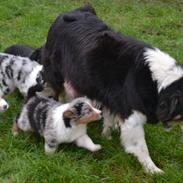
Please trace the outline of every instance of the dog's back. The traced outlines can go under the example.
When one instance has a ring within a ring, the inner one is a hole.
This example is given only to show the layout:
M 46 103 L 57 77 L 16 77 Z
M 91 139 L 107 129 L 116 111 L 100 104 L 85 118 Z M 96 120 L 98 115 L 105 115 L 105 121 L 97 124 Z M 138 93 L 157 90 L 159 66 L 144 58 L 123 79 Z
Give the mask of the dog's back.
M 152 80 L 148 66 L 144 64 L 144 59 L 143 54 L 145 48 L 151 48 L 149 45 L 142 42 L 115 32 L 95 15 L 87 12 L 74 12 L 78 18 L 74 19 L 73 12 L 67 14 L 67 16 L 63 15 L 62 20 L 58 19 L 56 20 L 50 29 L 44 51 L 45 58 L 43 60 L 46 75 L 46 79 L 57 91 L 61 88 L 64 80 L 68 81 L 78 93 L 89 96 L 89 98 L 98 100 L 108 107 L 109 107 L 112 112 L 123 114 L 123 118 L 127 116 L 131 113 L 131 106 L 137 108 L 141 111 L 148 114 L 152 120 L 156 119 L 154 112 L 157 101 L 156 91 L 156 87 Z M 143 99 L 145 102 L 149 106 L 144 106 Z M 132 95 L 134 99 L 130 99 Z M 142 80 L 146 83 L 145 85 Z

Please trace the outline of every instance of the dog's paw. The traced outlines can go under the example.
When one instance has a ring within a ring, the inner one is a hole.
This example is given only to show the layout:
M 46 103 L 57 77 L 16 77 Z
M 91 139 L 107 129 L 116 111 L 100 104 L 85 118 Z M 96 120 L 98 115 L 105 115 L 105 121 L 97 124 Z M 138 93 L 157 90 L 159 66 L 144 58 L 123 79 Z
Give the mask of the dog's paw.
M 110 128 L 108 129 L 103 129 L 102 134 L 103 137 L 109 140 L 113 139 L 112 138 L 111 133 L 111 129 Z
M 18 126 L 16 122 L 14 122 L 12 128 L 12 133 L 14 137 L 18 136 L 19 132 L 19 130 Z
M 13 136 L 16 137 L 18 136 L 19 132 L 15 131 L 12 131 Z
M 96 145 L 92 148 L 92 152 L 94 152 L 98 151 L 102 149 L 101 145 L 98 144 L 94 144 Z
M 54 154 L 56 152 L 56 148 L 54 147 L 55 148 L 50 148 L 46 143 L 45 145 L 45 154 L 48 155 Z
M 160 174 L 163 174 L 164 172 L 164 171 L 155 166 L 150 166 L 152 167 L 145 168 L 145 170 L 147 173 L 154 174 L 158 174 L 156 173 Z

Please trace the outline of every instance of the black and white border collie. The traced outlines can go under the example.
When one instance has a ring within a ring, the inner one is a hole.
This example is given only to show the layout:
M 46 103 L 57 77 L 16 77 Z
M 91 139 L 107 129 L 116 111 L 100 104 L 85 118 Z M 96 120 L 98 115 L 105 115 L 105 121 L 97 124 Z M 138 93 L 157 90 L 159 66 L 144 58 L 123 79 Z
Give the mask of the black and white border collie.
M 6 110 L 9 106 L 7 102 L 3 99 L 3 97 L 11 93 L 17 88 L 18 88 L 20 92 L 24 97 L 26 96 L 29 89 L 31 87 L 37 84 L 43 84 L 44 80 L 42 75 L 43 71 L 42 72 L 43 66 L 34 61 L 32 61 L 28 58 L 24 57 L 16 56 L 10 54 L 0 53 L 0 112 L 2 112 Z
M 81 11 L 85 7 L 82 7 L 70 13 L 61 14 L 52 25 L 49 31 L 47 41 L 44 50 L 43 62 L 47 81 L 49 82 L 56 91 L 60 92 L 63 88 L 64 82 L 68 83 L 76 94 L 85 95 L 91 99 L 96 100 L 103 104 L 108 110 L 118 118 L 121 131 L 121 141 L 127 153 L 134 154 L 143 166 L 146 171 L 151 173 L 162 172 L 154 163 L 151 158 L 146 144 L 143 126 L 146 123 L 157 123 L 161 120 L 164 124 L 168 124 L 173 120 L 179 121 L 183 120 L 183 70 L 182 66 L 166 53 L 143 42 L 116 32 L 109 27 L 103 22 L 89 9 L 88 11 Z

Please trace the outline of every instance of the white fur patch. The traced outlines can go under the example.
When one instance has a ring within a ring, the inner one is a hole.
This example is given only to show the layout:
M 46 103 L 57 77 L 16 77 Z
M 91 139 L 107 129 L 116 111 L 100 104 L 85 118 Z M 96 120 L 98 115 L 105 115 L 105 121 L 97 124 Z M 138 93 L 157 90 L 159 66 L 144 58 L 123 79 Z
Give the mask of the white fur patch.
M 158 89 L 159 93 L 163 88 L 165 88 L 171 84 L 173 82 L 183 77 L 183 70 L 181 66 L 177 65 L 176 60 L 167 54 L 156 48 L 154 49 L 149 49 L 149 48 L 145 50 L 144 55 L 146 63 L 148 63 L 149 66 L 152 73 L 152 77 L 155 82 L 156 80 L 158 85 Z
M 121 139 L 123 146 L 124 144 L 125 150 L 128 153 L 134 154 L 137 157 L 139 161 L 143 166 L 146 171 L 152 173 L 161 173 L 162 171 L 155 165 L 150 156 L 149 153 L 146 143 L 145 138 L 143 126 L 146 121 L 146 116 L 145 116 L 141 113 L 137 111 L 133 111 L 133 114 L 130 115 L 129 118 L 124 121 L 125 122 L 122 121 L 120 125 L 121 129 Z

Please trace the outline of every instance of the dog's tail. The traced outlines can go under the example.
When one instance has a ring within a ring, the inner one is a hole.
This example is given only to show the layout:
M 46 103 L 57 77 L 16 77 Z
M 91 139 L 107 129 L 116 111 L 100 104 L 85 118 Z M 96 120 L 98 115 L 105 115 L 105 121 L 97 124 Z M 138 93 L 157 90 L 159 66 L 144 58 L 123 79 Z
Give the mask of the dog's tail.
M 44 89 L 43 85 L 39 84 L 37 84 L 29 88 L 26 100 L 27 101 L 31 98 L 36 95 L 36 92 L 40 92 Z

